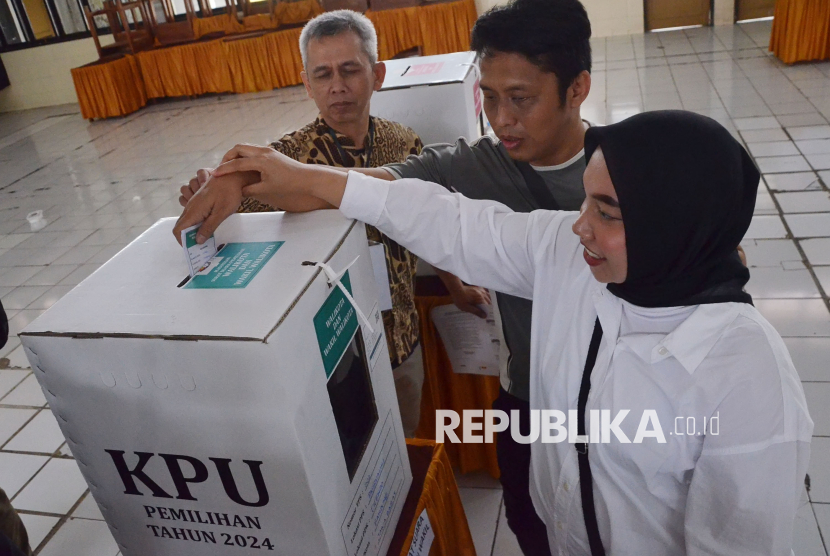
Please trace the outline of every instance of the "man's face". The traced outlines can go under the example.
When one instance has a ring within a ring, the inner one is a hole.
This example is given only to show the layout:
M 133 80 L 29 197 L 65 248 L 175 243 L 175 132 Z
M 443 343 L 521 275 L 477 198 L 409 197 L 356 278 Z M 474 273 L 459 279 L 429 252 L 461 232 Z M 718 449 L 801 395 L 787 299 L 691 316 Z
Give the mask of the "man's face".
M 484 97 L 484 110 L 496 135 L 502 141 L 512 159 L 542 165 L 551 165 L 548 159 L 557 154 L 568 137 L 563 131 L 568 124 L 580 119 L 579 108 L 584 96 L 575 99 L 570 93 L 564 105 L 560 99 L 557 76 L 553 73 L 544 71 L 521 54 L 500 52 L 495 52 L 482 58 L 480 65 L 481 71 L 481 87 Z M 590 89 L 590 78 L 586 85 Z
M 326 122 L 334 128 L 360 121 L 367 116 L 372 93 L 381 88 L 385 74 L 385 67 L 381 62 L 373 66 L 361 47 L 360 40 L 356 34 L 348 31 L 334 36 L 311 40 L 308 45 L 307 68 L 301 75 L 309 96 L 313 99 Z

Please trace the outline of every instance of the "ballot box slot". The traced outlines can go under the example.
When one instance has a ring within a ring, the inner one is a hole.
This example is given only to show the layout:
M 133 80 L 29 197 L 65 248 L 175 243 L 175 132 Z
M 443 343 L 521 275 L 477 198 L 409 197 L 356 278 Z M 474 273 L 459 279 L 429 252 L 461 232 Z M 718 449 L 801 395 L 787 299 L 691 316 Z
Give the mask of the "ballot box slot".
M 329 379 L 327 387 L 350 481 L 353 480 L 378 420 L 378 413 L 371 381 L 368 359 L 362 336 L 359 331 L 355 334 Z

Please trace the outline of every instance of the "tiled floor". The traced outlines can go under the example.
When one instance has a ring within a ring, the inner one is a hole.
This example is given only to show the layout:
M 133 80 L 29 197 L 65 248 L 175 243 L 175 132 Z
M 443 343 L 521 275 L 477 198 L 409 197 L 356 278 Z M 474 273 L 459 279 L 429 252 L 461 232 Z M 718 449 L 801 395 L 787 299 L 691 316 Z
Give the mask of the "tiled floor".
M 786 67 L 766 53 L 770 22 L 594 40 L 593 88 L 583 116 L 596 123 L 611 123 L 643 110 L 683 108 L 714 117 L 745 143 L 765 174 L 752 226 L 744 243 L 753 275 L 748 287 L 760 309 L 783 335 L 802 379 L 816 427 L 810 471 L 811 489 L 798 514 L 795 545 L 796 555 L 826 556 L 830 537 L 830 321 L 827 296 L 830 285 L 830 62 Z M 199 167 L 214 165 L 235 142 L 263 143 L 314 118 L 315 108 L 299 87 L 266 93 L 161 103 L 122 119 L 88 123 L 79 116 L 75 105 L 0 115 L 0 294 L 9 314 L 14 335 L 159 217 L 178 215 L 177 188 Z M 91 498 L 15 338 L 0 353 L 9 360 L 8 369 L 0 370 L 0 483 L 19 508 L 40 556 L 115 556 L 118 550 Z M 502 498 L 497 483 L 483 476 L 458 477 L 478 555 L 514 556 L 520 553 L 503 517 Z M 50 225 L 31 234 L 25 214 L 41 208 Z

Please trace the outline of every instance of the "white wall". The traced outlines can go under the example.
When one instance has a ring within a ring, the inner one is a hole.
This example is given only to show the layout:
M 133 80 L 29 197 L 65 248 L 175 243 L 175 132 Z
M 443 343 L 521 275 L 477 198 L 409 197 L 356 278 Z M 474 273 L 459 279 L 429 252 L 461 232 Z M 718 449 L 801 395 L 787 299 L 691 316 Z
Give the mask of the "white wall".
M 581 0 L 587 11 L 592 25 L 592 36 L 597 37 L 642 33 L 644 29 L 644 21 L 643 0 Z M 476 0 L 476 4 L 479 14 L 494 6 L 505 4 L 507 0 Z
M 71 103 L 78 102 L 70 70 L 98 59 L 96 48 L 92 38 L 83 39 L 0 54 L 12 85 L 0 91 L 0 112 Z

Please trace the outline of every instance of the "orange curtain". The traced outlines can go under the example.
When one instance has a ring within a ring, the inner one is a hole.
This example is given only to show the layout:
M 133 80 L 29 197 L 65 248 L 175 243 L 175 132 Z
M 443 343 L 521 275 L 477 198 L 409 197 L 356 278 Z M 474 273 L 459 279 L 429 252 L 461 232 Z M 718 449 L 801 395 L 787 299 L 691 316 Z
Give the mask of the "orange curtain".
M 137 111 L 148 103 L 141 72 L 134 56 L 128 55 L 123 58 L 107 63 L 98 63 L 73 69 L 71 72 L 82 115 L 85 119 L 102 118 L 121 116 Z
M 72 71 L 84 118 L 101 118 L 121 115 L 135 111 L 145 105 L 147 98 L 173 97 L 228 92 L 242 93 L 263 91 L 299 84 L 302 65 L 298 42 L 301 29 L 297 27 L 265 34 L 259 37 L 227 38 L 150 50 L 116 61 L 77 68 Z M 387 59 L 402 51 L 421 45 L 423 55 L 450 53 L 469 49 L 469 34 L 475 19 L 475 0 L 461 0 L 456 2 L 368 13 L 378 29 L 380 58 Z M 280 2 L 275 12 L 281 23 L 297 19 L 304 21 L 320 12 L 320 7 L 316 0 L 303 0 L 299 2 Z M 235 32 L 245 31 L 245 27 L 232 16 L 221 15 L 193 20 L 194 33 L 198 37 L 214 31 Z
M 414 528 L 421 513 L 426 509 L 435 537 L 429 553 L 430 556 L 477 556 L 451 465 L 443 445 L 421 439 L 408 439 L 406 444 L 422 446 L 433 446 L 434 450 L 432 460 L 428 469 L 421 496 L 415 511 L 415 517 L 403 545 L 401 556 L 407 556 L 414 534 Z
M 782 61 L 789 64 L 802 61 L 830 59 L 830 3 L 826 0 L 777 0 L 776 3 L 769 49 Z
M 448 357 L 430 317 L 431 310 L 435 307 L 452 303 L 450 296 L 419 296 L 415 299 L 420 321 L 421 343 L 425 377 L 422 394 L 420 423 L 415 435 L 419 438 L 435 439 L 435 409 L 451 409 L 460 413 L 465 409 L 490 409 L 499 392 L 499 377 L 454 373 Z M 496 456 L 495 443 L 470 444 L 445 442 L 444 446 L 452 463 L 457 466 L 462 473 L 485 470 L 495 479 L 500 475 Z
M 207 34 L 221 31 L 227 34 L 240 33 L 246 30 L 244 26 L 240 24 L 234 14 L 223 14 L 221 15 L 211 16 L 203 18 L 194 18 L 192 22 L 194 34 L 197 39 Z
M 229 92 L 233 91 L 229 69 L 225 61 L 225 57 L 222 40 L 216 40 L 142 52 L 137 55 L 147 91 L 148 98 L 155 98 L 200 95 L 198 94 Z
M 462 1 L 443 4 L 436 4 L 420 8 L 419 15 L 421 34 L 423 38 L 422 55 L 435 55 L 470 50 L 470 34 L 477 17 L 474 0 L 462 0 Z
M 380 60 L 389 60 L 399 53 L 421 46 L 423 42 L 419 17 L 422 8 L 413 7 L 399 9 L 385 10 L 377 12 L 367 11 L 365 15 L 371 20 L 376 29 L 378 37 L 378 52 Z

